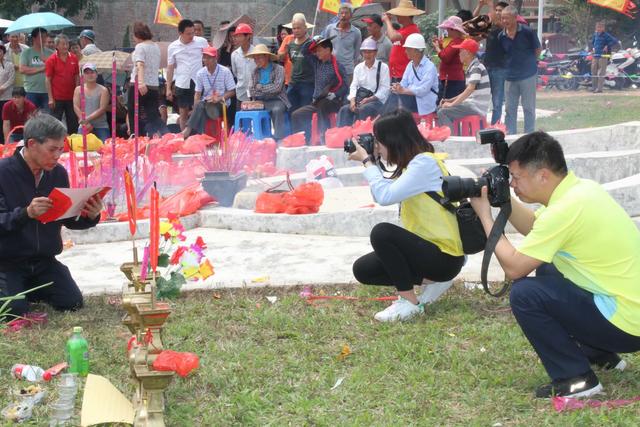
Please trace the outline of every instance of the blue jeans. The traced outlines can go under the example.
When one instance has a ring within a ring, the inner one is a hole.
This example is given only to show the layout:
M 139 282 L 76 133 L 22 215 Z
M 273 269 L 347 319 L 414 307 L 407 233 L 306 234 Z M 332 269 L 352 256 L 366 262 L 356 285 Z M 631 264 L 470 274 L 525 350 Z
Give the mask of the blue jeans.
M 48 103 L 48 94 L 44 93 L 26 92 L 26 98 L 33 103 L 36 107 L 38 109 L 48 113 L 49 112 Z
M 301 107 L 306 106 L 311 104 L 314 90 L 314 83 L 310 82 L 298 82 L 296 83 L 290 83 L 287 93 L 287 96 L 291 104 L 290 111 L 294 111 Z
M 513 81 L 506 81 L 505 85 L 506 101 L 506 113 L 505 122 L 508 133 L 512 135 L 517 133 L 517 112 L 518 104 L 521 102 L 524 113 L 524 133 L 532 133 L 535 129 L 535 125 L 536 91 L 537 75 L 532 76 L 523 80 Z
M 384 105 L 379 100 L 375 100 L 364 105 L 357 109 L 355 113 L 351 111 L 349 104 L 342 106 L 338 114 L 338 118 L 337 127 L 352 126 L 356 119 L 363 120 L 369 117 L 375 117 L 379 115 Z
M 590 363 L 608 353 L 624 353 L 640 351 L 640 337 L 631 335 L 617 328 L 602 315 L 595 303 L 593 294 L 579 287 L 567 279 L 551 264 L 543 264 L 536 271 L 536 277 L 526 277 L 515 281 L 511 290 L 510 299 L 512 311 L 523 332 L 540 358 L 551 380 L 569 379 L 590 372 Z
M 492 99 L 492 113 L 491 124 L 493 125 L 501 119 L 505 91 L 504 91 L 506 75 L 507 70 L 504 68 L 487 68 L 490 84 Z

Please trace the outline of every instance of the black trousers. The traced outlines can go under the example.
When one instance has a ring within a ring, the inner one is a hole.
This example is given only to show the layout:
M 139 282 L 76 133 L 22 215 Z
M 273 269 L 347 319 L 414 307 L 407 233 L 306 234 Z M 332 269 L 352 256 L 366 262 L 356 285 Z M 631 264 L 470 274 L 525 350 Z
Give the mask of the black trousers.
M 305 131 L 306 141 L 308 145 L 310 143 L 312 118 L 313 114 L 317 112 L 318 122 L 318 129 L 320 133 L 321 140 L 324 142 L 324 134 L 330 125 L 328 115 L 331 113 L 338 113 L 342 104 L 339 99 L 330 100 L 323 98 L 310 105 L 303 106 L 294 111 L 291 118 L 292 122 L 292 132 L 296 133 L 301 131 Z
M 168 129 L 161 118 L 159 110 L 159 92 L 157 88 L 148 87 L 148 92 L 143 96 L 139 94 L 139 131 L 141 136 L 152 136 L 155 134 L 163 135 L 168 133 Z M 134 131 L 134 86 L 132 83 L 129 87 L 128 97 L 127 95 L 129 122 L 132 135 Z
M 396 287 L 398 291 L 407 291 L 412 290 L 414 285 L 419 285 L 424 278 L 438 282 L 451 280 L 458 274 L 464 264 L 464 256 L 453 256 L 442 252 L 436 245 L 405 229 L 396 225 L 388 223 L 379 223 L 371 230 L 370 239 L 374 252 L 365 255 L 356 260 L 353 266 L 353 272 L 356 279 L 360 282 L 366 284 L 387 286 L 392 285 Z
M 640 337 L 631 335 L 616 327 L 603 316 L 595 304 L 593 294 L 579 287 L 567 279 L 551 264 L 544 264 L 536 270 L 536 276 L 523 278 L 515 281 L 510 294 L 511 307 L 514 315 L 525 335 L 540 358 L 551 380 L 558 380 L 572 378 L 590 371 L 590 363 L 609 353 L 618 353 L 635 352 L 640 350 Z
M 10 268 L 3 267 L 0 271 L 0 297 L 13 296 L 24 291 L 52 281 L 52 285 L 27 294 L 25 299 L 13 301 L 10 305 L 11 314 L 19 316 L 28 312 L 29 302 L 43 301 L 47 303 L 57 310 L 74 310 L 83 307 L 83 297 L 77 285 L 73 279 L 67 267 L 52 257 L 28 260 L 18 263 Z
M 67 101 L 55 100 L 55 107 L 52 113 L 52 115 L 61 121 L 64 113 L 66 122 L 67 132 L 70 134 L 77 133 L 78 127 L 79 126 L 77 117 L 73 107 L 73 100 Z

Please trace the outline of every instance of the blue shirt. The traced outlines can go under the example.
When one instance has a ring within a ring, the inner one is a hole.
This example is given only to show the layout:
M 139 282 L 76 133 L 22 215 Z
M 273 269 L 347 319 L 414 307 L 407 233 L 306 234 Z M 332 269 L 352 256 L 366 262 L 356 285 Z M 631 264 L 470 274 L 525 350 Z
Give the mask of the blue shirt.
M 536 52 L 541 46 L 536 33 L 529 27 L 518 23 L 517 31 L 514 39 L 509 38 L 504 30 L 500 33 L 499 38 L 500 43 L 506 55 L 507 81 L 517 81 L 526 79 L 537 74 L 537 63 Z
M 196 75 L 195 86 L 195 91 L 202 94 L 202 100 L 210 96 L 216 90 L 219 96 L 221 96 L 226 92 L 236 88 L 236 85 L 231 72 L 227 67 L 217 64 L 213 73 L 209 73 L 207 67 L 204 67 L 199 70 Z M 231 105 L 228 98 L 226 101 L 227 106 Z
M 594 57 L 600 57 L 604 53 L 611 53 L 613 48 L 620 42 L 617 39 L 606 32 L 594 32 L 591 42 L 593 47 L 594 53 Z M 607 52 L 603 52 L 605 47 L 607 48 Z
M 267 66 L 267 67 L 263 68 L 259 68 L 259 83 L 263 85 L 266 85 L 270 83 L 270 78 L 273 67 L 272 63 L 270 61 Z
M 439 83 L 437 70 L 433 63 L 424 55 L 417 68 L 414 69 L 413 61 L 409 62 L 406 67 L 401 82 L 401 86 L 413 92 L 415 96 L 419 115 L 424 115 L 432 113 L 436 110 L 436 106 L 438 87 Z
M 409 163 L 404 173 L 398 178 L 394 180 L 388 179 L 383 176 L 381 170 L 377 167 L 368 167 L 364 172 L 364 176 L 368 181 L 373 198 L 379 204 L 384 206 L 399 203 L 404 200 L 424 192 L 435 191 L 442 191 L 442 172 L 437 162 L 434 158 L 424 155 L 416 155 Z

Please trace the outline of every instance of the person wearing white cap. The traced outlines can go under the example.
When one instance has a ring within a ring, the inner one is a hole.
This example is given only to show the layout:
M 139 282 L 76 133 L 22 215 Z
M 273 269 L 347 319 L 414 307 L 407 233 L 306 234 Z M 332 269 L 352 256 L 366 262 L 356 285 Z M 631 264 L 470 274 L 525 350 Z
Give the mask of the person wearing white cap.
M 360 49 L 365 61 L 358 64 L 354 69 L 353 78 L 347 98 L 350 103 L 341 107 L 338 116 L 338 126 L 351 126 L 356 118 L 360 120 L 377 116 L 380 112 L 389 95 L 390 89 L 390 77 L 388 65 L 376 58 L 377 54 L 377 43 L 373 38 L 369 37 L 362 42 Z
M 86 63 L 82 66 L 82 70 L 84 81 L 85 107 L 85 120 L 79 120 L 80 127 L 77 132 L 82 134 L 82 127 L 84 127 L 87 133 L 92 133 L 101 140 L 104 141 L 111 136 L 107 119 L 106 113 L 110 100 L 109 92 L 105 87 L 97 83 L 97 79 L 98 75 L 96 66 L 91 63 Z M 75 88 L 73 99 L 73 108 L 78 118 L 82 117 L 80 85 Z M 69 133 L 76 131 L 69 129 Z
M 360 47 L 362 40 L 361 31 L 351 24 L 351 19 L 353 11 L 353 7 L 349 2 L 341 3 L 338 14 L 339 18 L 338 22 L 333 24 L 329 24 L 322 33 L 323 38 L 336 37 L 333 39 L 334 53 L 338 61 L 345 69 L 347 82 L 351 81 L 353 75 L 355 64 L 360 61 Z
M 432 42 L 434 48 L 437 53 L 440 60 L 439 71 L 439 78 L 440 82 L 438 104 L 442 98 L 450 99 L 455 97 L 464 91 L 465 87 L 465 79 L 464 72 L 459 55 L 459 49 L 453 47 L 462 44 L 465 34 L 467 34 L 462 25 L 462 19 L 457 16 L 451 16 L 444 21 L 437 27 L 447 31 L 449 42 L 445 47 L 442 39 L 434 39 Z
M 423 35 L 414 33 L 408 36 L 404 45 L 406 53 L 410 60 L 406 67 L 401 82 L 391 84 L 391 93 L 384 107 L 384 112 L 392 111 L 400 107 L 402 107 L 412 112 L 416 112 L 420 115 L 426 115 L 432 113 L 436 110 L 436 105 L 438 90 L 438 73 L 433 63 L 424 54 L 424 49 L 426 49 L 426 44 Z

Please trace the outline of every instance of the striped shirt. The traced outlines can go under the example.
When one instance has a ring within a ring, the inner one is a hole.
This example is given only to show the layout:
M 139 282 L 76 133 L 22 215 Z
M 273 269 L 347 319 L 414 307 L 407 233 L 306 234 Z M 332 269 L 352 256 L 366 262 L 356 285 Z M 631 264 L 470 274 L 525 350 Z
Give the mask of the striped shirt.
M 464 102 L 469 103 L 475 106 L 478 110 L 483 111 L 487 110 L 491 101 L 491 92 L 489 76 L 485 67 L 477 58 L 474 58 L 468 66 L 465 76 L 467 85 L 472 84 L 476 85 L 475 89 Z
M 202 98 L 203 100 L 212 95 L 212 94 L 215 89 L 220 97 L 227 91 L 237 88 L 231 72 L 227 67 L 217 64 L 213 73 L 209 73 L 207 67 L 204 67 L 199 70 L 196 75 L 195 86 L 195 93 L 202 93 Z M 227 106 L 231 105 L 228 98 L 226 101 Z

